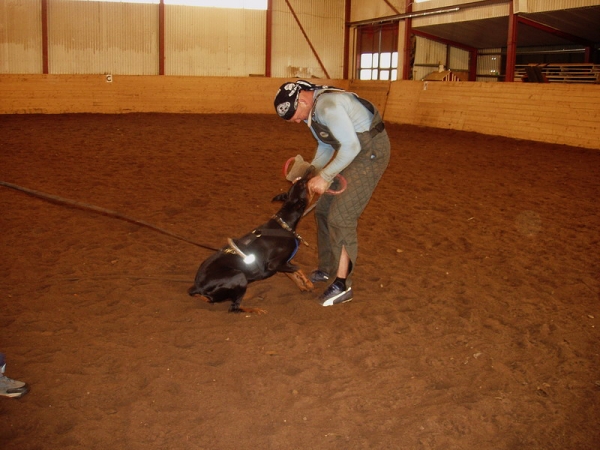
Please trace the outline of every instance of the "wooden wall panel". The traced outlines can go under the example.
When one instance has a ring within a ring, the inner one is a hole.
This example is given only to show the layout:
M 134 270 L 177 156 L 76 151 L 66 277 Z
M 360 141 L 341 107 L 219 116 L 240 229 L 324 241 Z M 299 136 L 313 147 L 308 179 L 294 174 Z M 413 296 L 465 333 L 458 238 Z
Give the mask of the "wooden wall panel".
M 477 132 L 508 137 L 600 149 L 600 85 L 570 84 L 486 83 L 434 82 L 399 81 L 392 83 L 387 103 L 385 121 Z
M 563 84 L 397 81 L 393 83 L 319 79 L 319 83 L 332 85 L 353 91 L 374 103 L 384 115 L 386 122 L 470 131 L 522 139 L 600 149 L 600 85 Z M 123 76 L 114 76 L 109 83 L 104 75 L 36 75 L 0 75 L 0 114 L 38 113 L 49 114 L 72 113 L 125 113 L 129 112 L 274 114 L 273 100 L 276 91 L 286 78 L 245 77 Z
M 415 118 L 418 111 L 420 91 L 423 89 L 423 83 L 408 81 L 397 81 L 392 83 L 386 105 L 386 110 L 383 118 L 388 122 L 411 124 L 416 124 Z
M 210 114 L 227 113 L 274 114 L 273 101 L 276 91 L 286 79 L 255 77 L 225 77 L 147 76 L 112 76 L 112 81 L 108 83 L 105 75 L 0 75 L 0 114 L 29 113 L 57 114 L 66 113 L 109 113 L 148 112 L 183 113 L 205 113 Z M 318 80 L 321 82 L 347 88 L 349 81 L 337 80 Z
M 354 92 L 361 97 L 368 100 L 376 106 L 381 114 L 384 115 L 386 107 L 387 98 L 391 84 L 389 81 L 367 81 L 353 80 L 347 89 Z

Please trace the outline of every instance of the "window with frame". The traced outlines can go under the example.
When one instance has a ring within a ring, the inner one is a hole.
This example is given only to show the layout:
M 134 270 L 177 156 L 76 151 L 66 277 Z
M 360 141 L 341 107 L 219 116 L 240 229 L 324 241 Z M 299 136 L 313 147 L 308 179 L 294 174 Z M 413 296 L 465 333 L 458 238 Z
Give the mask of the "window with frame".
M 382 80 L 393 81 L 398 79 L 398 22 L 394 23 L 364 26 L 357 28 L 357 51 L 356 78 L 363 80 Z

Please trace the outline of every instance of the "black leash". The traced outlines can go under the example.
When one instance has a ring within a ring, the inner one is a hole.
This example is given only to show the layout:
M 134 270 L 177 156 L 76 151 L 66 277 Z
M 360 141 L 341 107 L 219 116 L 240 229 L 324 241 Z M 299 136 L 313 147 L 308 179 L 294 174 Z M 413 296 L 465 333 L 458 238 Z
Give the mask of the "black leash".
M 25 193 L 31 196 L 39 198 L 56 204 L 69 206 L 76 209 L 92 211 L 99 214 L 115 218 L 144 227 L 193 245 L 202 248 L 213 251 L 218 251 L 218 249 L 195 242 L 144 221 L 138 220 L 122 214 L 118 212 L 95 206 L 90 204 L 79 202 L 61 197 L 30 189 L 6 182 L 0 180 L 0 185 L 5 187 Z

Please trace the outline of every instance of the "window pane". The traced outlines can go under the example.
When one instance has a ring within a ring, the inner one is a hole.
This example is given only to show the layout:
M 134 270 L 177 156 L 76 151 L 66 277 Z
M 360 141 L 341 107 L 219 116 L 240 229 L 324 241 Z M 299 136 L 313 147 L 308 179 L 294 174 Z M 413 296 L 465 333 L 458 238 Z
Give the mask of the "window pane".
M 360 70 L 360 80 L 371 80 L 371 70 L 369 69 L 362 69 L 364 70 Z
M 369 68 L 373 67 L 372 64 L 372 54 L 370 53 L 365 53 L 361 55 L 360 62 L 360 67 L 363 68 Z
M 392 70 L 391 75 L 392 76 L 391 80 L 394 81 L 398 79 L 397 76 L 397 70 Z
M 357 63 L 357 72 L 356 74 L 359 79 L 369 79 L 373 80 L 382 79 L 389 80 L 391 76 L 397 76 L 398 58 L 398 36 L 399 26 L 397 22 L 396 23 L 362 26 L 358 28 L 357 36 L 356 51 L 359 56 Z M 360 71 L 371 69 L 370 75 Z M 380 73 L 378 69 L 385 69 L 385 72 Z
M 391 66 L 391 53 L 387 52 L 383 53 L 381 53 L 380 60 L 381 58 L 380 67 L 383 68 L 390 68 Z

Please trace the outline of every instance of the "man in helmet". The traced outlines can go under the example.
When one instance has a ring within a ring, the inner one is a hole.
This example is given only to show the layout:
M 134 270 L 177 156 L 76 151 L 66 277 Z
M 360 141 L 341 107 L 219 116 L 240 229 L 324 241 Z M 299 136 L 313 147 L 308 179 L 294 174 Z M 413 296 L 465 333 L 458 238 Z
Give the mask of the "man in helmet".
M 317 149 L 311 163 L 319 173 L 309 181 L 309 190 L 320 195 L 326 192 L 338 174 L 346 178 L 347 188 L 338 195 L 321 195 L 315 210 L 318 235 L 318 268 L 309 275 L 312 282 L 330 282 L 328 286 L 319 298 L 319 302 L 324 306 L 347 302 L 353 299 L 351 276 L 358 252 L 357 227 L 358 219 L 364 210 L 388 164 L 390 156 L 390 142 L 381 117 L 374 105 L 352 93 L 334 87 L 317 85 L 301 80 L 283 84 L 277 92 L 274 102 L 276 113 L 286 121 L 298 123 L 306 122 L 317 142 Z

